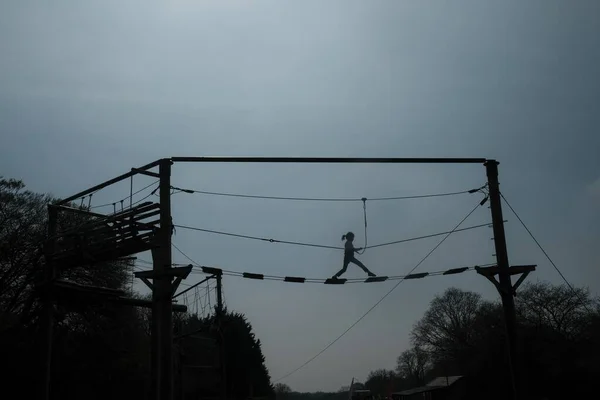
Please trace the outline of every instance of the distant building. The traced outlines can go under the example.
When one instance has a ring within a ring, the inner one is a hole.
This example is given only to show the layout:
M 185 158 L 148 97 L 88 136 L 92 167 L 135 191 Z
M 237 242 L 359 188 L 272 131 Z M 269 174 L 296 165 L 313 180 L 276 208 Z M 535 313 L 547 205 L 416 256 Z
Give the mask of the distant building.
M 400 392 L 392 393 L 392 400 L 463 400 L 466 396 L 466 388 L 464 376 L 449 376 L 447 377 L 437 377 L 424 386 L 402 391 Z

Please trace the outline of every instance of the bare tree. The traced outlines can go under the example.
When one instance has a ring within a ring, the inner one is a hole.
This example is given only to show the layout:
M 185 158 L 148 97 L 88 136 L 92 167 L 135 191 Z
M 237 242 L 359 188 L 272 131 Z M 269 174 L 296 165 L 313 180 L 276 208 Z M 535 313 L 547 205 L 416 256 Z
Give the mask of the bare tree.
M 289 385 L 288 385 L 284 383 L 276 383 L 274 386 L 275 396 L 276 394 L 276 399 L 285 399 L 292 391 Z
M 49 196 L 28 191 L 22 181 L 0 178 L 0 330 L 15 325 L 19 318 L 24 322 L 31 320 L 37 305 L 33 291 L 34 283 L 43 270 L 44 257 L 43 246 L 47 237 L 48 217 L 47 206 L 54 200 Z M 123 289 L 129 281 L 133 267 L 131 259 L 124 258 L 91 266 L 87 265 L 60 271 L 60 278 L 83 284 Z M 57 223 L 59 231 L 75 227 L 87 221 L 89 217 L 71 213 L 60 213 Z
M 451 357 L 460 351 L 472 346 L 475 340 L 476 331 L 474 328 L 478 320 L 479 312 L 487 303 L 483 302 L 480 295 L 455 288 L 449 288 L 440 296 L 436 296 L 431 303 L 423 318 L 417 322 L 412 331 L 412 339 L 416 346 L 427 350 L 435 359 Z
M 429 361 L 429 356 L 426 351 L 417 346 L 401 353 L 397 360 L 397 373 L 411 385 L 416 386 L 424 384 L 426 371 Z
M 545 282 L 526 284 L 517 297 L 517 308 L 519 317 L 523 323 L 537 328 L 546 327 L 563 336 L 570 339 L 575 339 L 583 334 L 590 321 L 590 310 L 596 307 L 587 289 L 579 288 L 572 289 L 564 285 L 555 286 Z
M 376 395 L 387 396 L 393 389 L 395 383 L 396 377 L 395 371 L 390 370 L 382 369 L 378 369 L 370 372 L 365 383 L 365 387 L 370 390 L 372 394 Z
M 5 317 L 21 310 L 28 296 L 31 283 L 37 270 L 43 254 L 41 250 L 46 233 L 46 224 L 47 218 L 46 205 L 50 197 L 24 190 L 25 186 L 21 181 L 0 178 L 0 307 L 2 311 L 0 315 Z

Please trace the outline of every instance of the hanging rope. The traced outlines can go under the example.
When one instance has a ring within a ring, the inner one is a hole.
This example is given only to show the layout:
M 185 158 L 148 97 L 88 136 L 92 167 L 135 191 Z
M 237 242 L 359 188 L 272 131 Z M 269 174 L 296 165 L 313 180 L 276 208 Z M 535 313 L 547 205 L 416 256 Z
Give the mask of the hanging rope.
M 365 243 L 363 248 L 362 251 L 357 251 L 358 254 L 362 255 L 366 250 L 368 245 L 367 226 L 367 217 L 366 204 L 367 198 L 364 197 L 361 199 L 363 203 L 364 229 L 364 231 Z
M 91 205 L 93 193 L 92 192 L 89 196 L 88 206 L 88 210 L 91 209 Z
M 300 197 L 269 196 L 219 192 L 196 190 L 171 186 L 174 191 L 171 194 L 181 193 L 196 194 L 231 197 L 255 199 L 280 200 L 297 201 L 309 201 L 332 202 L 357 202 L 363 200 L 360 198 L 322 198 Z M 403 196 L 385 197 L 373 197 L 368 200 L 375 201 L 387 201 L 400 200 L 417 199 L 450 196 L 472 193 L 474 193 L 480 189 L 470 189 L 461 191 L 442 193 Z
M 228 236 L 267 242 L 292 245 L 339 250 L 343 250 L 344 247 L 323 245 L 303 242 L 288 241 L 282 240 L 265 238 L 256 236 L 238 234 L 227 232 L 211 230 L 195 227 L 176 224 L 173 226 L 184 229 Z M 403 239 L 390 242 L 367 246 L 370 248 L 374 248 L 402 243 L 444 235 L 450 232 L 446 231 L 437 233 Z M 453 232 L 460 232 L 479 228 L 489 226 L 490 222 L 457 229 Z

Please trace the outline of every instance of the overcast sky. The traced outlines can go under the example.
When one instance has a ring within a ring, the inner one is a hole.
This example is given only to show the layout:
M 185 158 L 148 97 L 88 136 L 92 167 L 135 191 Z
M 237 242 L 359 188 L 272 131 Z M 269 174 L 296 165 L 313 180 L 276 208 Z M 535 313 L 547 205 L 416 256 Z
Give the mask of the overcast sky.
M 184 155 L 311 156 L 485 157 L 498 159 L 503 192 L 572 283 L 599 293 L 600 151 L 600 3 L 596 1 L 389 1 L 124 1 L 1 2 L 0 13 L 0 175 L 24 180 L 30 189 L 64 197 L 159 158 Z M 246 314 L 256 331 L 273 378 L 279 378 L 311 357 L 347 328 L 392 287 L 393 282 L 346 286 L 302 285 L 224 277 L 224 290 L 228 308 Z M 421 166 L 223 165 L 175 164 L 172 184 L 202 190 L 282 196 L 353 197 L 397 196 L 469 189 L 486 183 L 484 166 Z M 371 369 L 395 367 L 395 358 L 409 346 L 409 332 L 435 294 L 451 286 L 476 291 L 492 301 L 498 297 L 490 283 L 472 272 L 450 277 L 433 277 L 404 283 L 355 328 L 311 364 L 285 380 L 295 391 L 336 390 L 354 377 L 363 381 Z M 361 203 L 303 203 L 224 198 L 179 194 L 173 196 L 174 223 L 265 237 L 338 245 L 343 232 L 355 230 L 357 246 L 363 243 Z M 340 269 L 343 255 L 338 251 L 256 242 L 178 229 L 173 242 L 198 263 L 240 271 L 325 278 Z M 435 199 L 369 203 L 369 243 L 373 244 L 451 229 L 482 197 L 478 194 Z M 451 236 L 418 270 L 422 272 L 494 262 L 490 228 L 483 228 Z M 378 275 L 400 275 L 409 271 L 437 242 L 437 238 L 366 251 L 360 258 Z M 543 280 L 559 283 L 561 279 L 505 207 L 510 262 L 540 265 L 528 281 Z M 127 181 L 93 195 L 93 206 L 128 196 Z M 465 224 L 489 222 L 489 208 L 481 206 Z M 139 176 L 134 182 L 137 189 L 153 179 Z M 364 273 L 351 265 L 348 277 L 361 277 Z M 174 262 L 187 262 L 174 251 Z M 187 284 L 203 278 L 192 275 Z

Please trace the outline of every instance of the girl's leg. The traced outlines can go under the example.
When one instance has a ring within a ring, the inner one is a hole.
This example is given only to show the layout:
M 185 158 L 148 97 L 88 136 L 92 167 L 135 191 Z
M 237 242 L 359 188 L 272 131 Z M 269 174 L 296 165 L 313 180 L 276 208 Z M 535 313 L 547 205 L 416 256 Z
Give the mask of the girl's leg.
M 370 276 L 375 276 L 363 263 L 354 257 L 351 260 L 349 260 L 358 266 L 366 273 Z
M 340 276 L 344 273 L 346 272 L 348 264 L 349 264 L 350 260 L 346 258 L 344 258 L 343 268 L 338 272 L 334 275 L 334 278 L 338 278 Z

